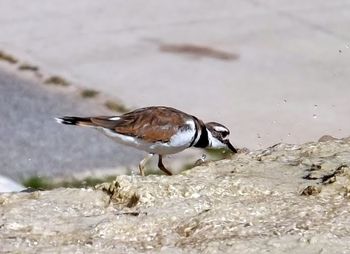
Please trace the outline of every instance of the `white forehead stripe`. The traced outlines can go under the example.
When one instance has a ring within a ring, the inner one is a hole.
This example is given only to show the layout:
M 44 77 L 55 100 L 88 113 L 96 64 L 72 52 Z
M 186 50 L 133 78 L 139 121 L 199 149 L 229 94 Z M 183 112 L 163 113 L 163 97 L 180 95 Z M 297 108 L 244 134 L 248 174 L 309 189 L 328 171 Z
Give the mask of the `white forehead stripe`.
M 213 126 L 213 129 L 218 132 L 228 132 L 228 129 L 224 127 L 220 126 Z

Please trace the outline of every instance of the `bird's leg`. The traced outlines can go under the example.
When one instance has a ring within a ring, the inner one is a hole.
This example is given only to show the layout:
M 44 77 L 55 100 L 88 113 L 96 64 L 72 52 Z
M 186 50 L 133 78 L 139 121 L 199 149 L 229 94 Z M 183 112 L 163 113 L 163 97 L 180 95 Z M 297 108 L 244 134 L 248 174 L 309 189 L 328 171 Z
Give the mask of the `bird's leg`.
M 194 167 L 202 165 L 205 161 L 206 159 L 206 154 L 202 154 L 201 158 L 196 161 L 193 166 Z
M 159 159 L 158 164 L 159 169 L 166 173 L 168 175 L 172 175 L 172 174 L 168 169 L 167 170 L 163 164 L 162 159 L 162 155 L 159 155 Z
M 147 155 L 139 164 L 139 168 L 141 176 L 145 176 L 144 171 L 144 167 L 148 160 L 152 157 L 153 157 L 154 154 L 151 153 Z

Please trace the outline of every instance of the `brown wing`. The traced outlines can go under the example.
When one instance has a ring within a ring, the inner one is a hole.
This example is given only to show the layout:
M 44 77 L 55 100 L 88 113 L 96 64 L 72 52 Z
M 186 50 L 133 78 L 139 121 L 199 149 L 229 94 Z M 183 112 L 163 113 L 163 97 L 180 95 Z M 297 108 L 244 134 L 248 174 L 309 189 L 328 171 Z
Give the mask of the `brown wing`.
M 142 108 L 120 116 L 120 119 L 116 120 L 110 120 L 110 117 L 97 117 L 91 118 L 92 122 L 99 126 L 110 129 L 120 134 L 141 138 L 149 142 L 154 142 L 159 141 L 168 142 L 173 135 L 180 129 L 189 127 L 185 124 L 186 120 L 193 118 L 192 116 L 175 109 L 167 107 L 148 107 L 146 108 Z

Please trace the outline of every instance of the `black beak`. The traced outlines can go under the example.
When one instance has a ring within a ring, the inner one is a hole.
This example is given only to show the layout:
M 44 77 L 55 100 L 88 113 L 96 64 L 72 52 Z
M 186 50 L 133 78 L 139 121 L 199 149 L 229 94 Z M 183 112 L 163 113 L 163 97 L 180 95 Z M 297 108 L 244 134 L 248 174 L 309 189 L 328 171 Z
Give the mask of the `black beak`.
M 230 150 L 234 153 L 237 153 L 237 151 L 230 142 L 229 140 L 226 140 L 225 143 Z

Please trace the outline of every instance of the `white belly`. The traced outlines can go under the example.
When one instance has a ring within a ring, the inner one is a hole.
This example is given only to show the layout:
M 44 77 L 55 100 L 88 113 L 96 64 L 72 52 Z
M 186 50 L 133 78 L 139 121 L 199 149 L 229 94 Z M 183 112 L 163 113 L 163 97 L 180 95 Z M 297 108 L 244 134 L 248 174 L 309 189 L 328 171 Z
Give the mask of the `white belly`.
M 127 136 L 120 134 L 114 132 L 108 129 L 104 128 L 97 128 L 101 131 L 106 135 L 111 138 L 118 143 L 130 146 L 135 148 L 141 150 L 151 153 L 163 155 L 177 153 L 184 150 L 189 147 L 194 137 L 195 133 L 195 126 L 192 120 L 189 124 L 190 128 L 189 128 L 182 132 L 180 132 L 172 136 L 169 142 L 165 143 L 159 142 L 151 143 L 135 137 Z

